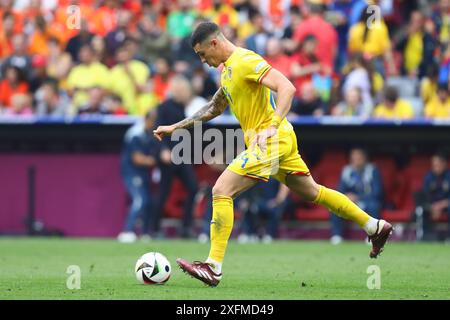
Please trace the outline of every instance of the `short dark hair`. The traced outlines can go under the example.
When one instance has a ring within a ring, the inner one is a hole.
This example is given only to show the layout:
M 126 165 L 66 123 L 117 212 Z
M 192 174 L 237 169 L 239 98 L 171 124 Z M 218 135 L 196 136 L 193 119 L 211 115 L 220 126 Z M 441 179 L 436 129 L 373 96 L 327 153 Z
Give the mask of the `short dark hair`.
M 448 83 L 446 82 L 440 82 L 438 85 L 437 91 L 443 91 L 448 92 Z
M 296 5 L 291 5 L 289 9 L 289 13 L 292 14 L 297 15 L 301 15 L 301 13 L 300 8 Z
M 384 96 L 386 100 L 393 103 L 396 102 L 399 96 L 397 88 L 394 86 L 390 86 L 386 87 L 384 92 Z
M 55 94 L 58 94 L 59 92 L 59 87 L 58 80 L 54 78 L 49 78 L 43 82 L 42 86 L 47 86 L 51 88 Z
M 191 36 L 191 46 L 193 47 L 207 39 L 208 37 L 215 33 L 220 32 L 219 26 L 216 24 L 212 22 L 201 22 L 194 31 Z

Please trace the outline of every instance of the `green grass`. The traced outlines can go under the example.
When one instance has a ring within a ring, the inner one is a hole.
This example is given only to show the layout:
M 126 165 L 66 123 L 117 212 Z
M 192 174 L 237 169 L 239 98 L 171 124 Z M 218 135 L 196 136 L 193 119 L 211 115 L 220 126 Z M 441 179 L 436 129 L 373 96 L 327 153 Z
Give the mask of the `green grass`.
M 210 246 L 190 241 L 157 241 L 145 244 L 139 243 L 130 245 L 120 244 L 113 240 L 18 238 L 0 238 L 0 299 L 293 299 L 450 299 L 450 245 L 390 242 L 381 258 L 374 260 L 368 258 L 369 247 L 362 242 L 351 242 L 332 247 L 328 242 L 308 241 L 282 241 L 270 245 L 258 244 L 240 245 L 231 240 L 223 269 L 224 275 L 222 282 L 215 288 L 209 288 L 182 273 L 175 265 L 175 259 L 179 257 L 194 260 L 206 258 Z M 167 256 L 173 267 L 171 279 L 163 286 L 137 284 L 134 274 L 134 265 L 139 256 L 148 251 L 159 251 Z M 69 290 L 66 286 L 67 276 L 66 271 L 69 265 L 78 265 L 81 269 L 81 290 Z M 381 271 L 381 290 L 369 290 L 366 285 L 369 275 L 366 268 L 371 265 L 378 265 Z

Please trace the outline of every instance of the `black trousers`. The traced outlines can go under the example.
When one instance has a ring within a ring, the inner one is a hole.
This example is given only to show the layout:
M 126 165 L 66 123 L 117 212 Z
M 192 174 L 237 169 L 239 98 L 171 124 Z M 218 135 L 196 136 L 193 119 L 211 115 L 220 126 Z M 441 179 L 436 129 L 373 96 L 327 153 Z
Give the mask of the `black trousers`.
M 184 206 L 182 222 L 182 236 L 188 236 L 189 234 L 193 218 L 193 208 L 195 196 L 198 190 L 197 178 L 192 165 L 185 164 L 175 165 L 164 165 L 160 166 L 161 178 L 159 194 L 159 198 L 157 202 L 157 206 L 155 214 L 154 225 L 154 232 L 160 232 L 160 226 L 164 208 L 170 192 L 173 180 L 175 177 L 180 179 L 187 192 Z

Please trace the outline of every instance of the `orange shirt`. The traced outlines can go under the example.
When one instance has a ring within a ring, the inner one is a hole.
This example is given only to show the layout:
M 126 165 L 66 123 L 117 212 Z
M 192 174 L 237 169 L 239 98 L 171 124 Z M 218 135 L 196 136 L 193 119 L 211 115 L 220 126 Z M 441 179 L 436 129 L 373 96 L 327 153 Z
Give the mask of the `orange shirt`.
M 58 30 L 53 30 L 49 28 L 46 32 L 42 32 L 38 30 L 35 31 L 31 36 L 29 41 L 28 52 L 30 55 L 34 55 L 38 54 L 41 55 L 48 55 L 49 51 L 48 50 L 47 43 L 50 37 L 55 37 L 59 39 L 62 44 L 63 42 L 63 38 L 62 40 L 61 35 L 56 32 Z
M 22 13 L 15 10 L 13 10 L 12 13 L 14 17 L 14 23 L 13 32 L 14 34 L 21 33 L 23 29 L 24 22 L 23 19 L 23 15 Z M 3 15 L 5 11 L 4 10 L 0 8 L 0 21 L 3 21 Z
M 67 5 L 59 4 L 58 8 L 56 9 L 53 21 L 49 24 L 52 30 L 56 30 L 59 34 L 64 44 L 71 38 L 75 36 L 79 31 L 78 29 L 74 28 L 72 29 L 67 26 L 69 15 L 67 12 Z M 87 21 L 89 25 L 92 25 L 91 21 L 93 20 L 94 10 L 91 5 L 87 4 L 82 4 L 85 2 L 93 2 L 90 0 L 86 1 L 80 1 L 83 2 L 77 6 L 80 8 L 80 15 Z M 67 0 L 59 2 L 68 2 Z
M 12 53 L 13 48 L 12 47 L 11 38 L 4 34 L 6 33 L 0 31 L 0 59 L 2 59 L 8 56 Z
M 93 32 L 98 35 L 104 37 L 111 31 L 115 29 L 117 22 L 117 9 L 113 9 L 105 6 L 98 8 L 93 18 L 94 26 Z
M 19 83 L 16 87 L 12 87 L 10 83 L 5 79 L 0 82 L 0 105 L 1 105 L 8 108 L 11 107 L 11 99 L 13 95 L 20 93 L 27 93 L 28 91 L 28 84 L 24 82 Z
M 157 74 L 153 77 L 154 92 L 160 101 L 162 101 L 166 99 L 169 88 L 169 82 L 173 75 L 168 75 L 167 79 L 163 79 L 161 75 Z

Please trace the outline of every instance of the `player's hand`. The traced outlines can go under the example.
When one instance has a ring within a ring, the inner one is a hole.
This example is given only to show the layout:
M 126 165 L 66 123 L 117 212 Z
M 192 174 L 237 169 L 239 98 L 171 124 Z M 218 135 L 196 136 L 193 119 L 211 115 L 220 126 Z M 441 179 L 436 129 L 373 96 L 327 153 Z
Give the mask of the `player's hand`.
M 251 149 L 253 152 L 257 144 L 258 145 L 261 151 L 265 152 L 266 151 L 267 143 L 267 139 L 277 134 L 277 128 L 273 126 L 270 126 L 270 127 L 259 132 L 253 140 L 252 139 L 251 145 Z
M 162 141 L 163 137 L 169 135 L 171 135 L 175 129 L 175 127 L 171 125 L 169 126 L 158 126 L 153 132 L 154 136 L 160 141 Z

